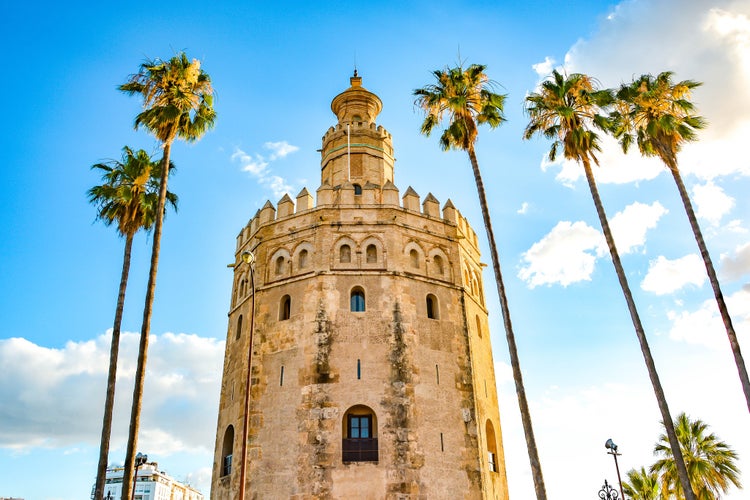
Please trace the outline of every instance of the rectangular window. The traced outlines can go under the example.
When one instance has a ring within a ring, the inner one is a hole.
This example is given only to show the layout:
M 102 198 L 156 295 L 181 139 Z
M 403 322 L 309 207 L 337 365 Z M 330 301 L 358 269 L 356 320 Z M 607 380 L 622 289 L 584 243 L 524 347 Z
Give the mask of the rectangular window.
M 370 415 L 349 415 L 349 421 L 348 438 L 353 439 L 367 439 L 371 437 L 371 433 L 372 419 Z

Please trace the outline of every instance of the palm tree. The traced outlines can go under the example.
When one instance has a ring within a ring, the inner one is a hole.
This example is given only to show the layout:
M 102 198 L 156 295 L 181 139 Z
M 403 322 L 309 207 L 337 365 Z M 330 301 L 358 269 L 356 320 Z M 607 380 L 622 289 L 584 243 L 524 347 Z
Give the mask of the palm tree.
M 97 206 L 97 218 L 101 220 L 108 226 L 116 224 L 119 234 L 125 237 L 125 245 L 121 277 L 112 334 L 109 370 L 100 448 L 100 452 L 94 498 L 100 500 L 103 495 L 111 431 L 122 315 L 130 265 L 133 238 L 140 229 L 150 229 L 153 225 L 157 208 L 158 181 L 160 176 L 159 164 L 152 161 L 148 154 L 143 150 L 134 151 L 127 146 L 123 148 L 122 161 L 113 160 L 109 162 L 96 164 L 91 167 L 102 172 L 103 184 L 92 187 L 88 192 L 89 201 Z M 166 200 L 177 210 L 177 196 L 168 191 Z
M 661 493 L 661 487 L 658 474 L 655 472 L 648 471 L 642 466 L 640 470 L 632 469 L 627 473 L 627 480 L 623 484 L 623 488 L 624 494 L 632 500 L 659 500 L 662 498 Z
M 529 139 L 537 133 L 553 141 L 548 157 L 554 162 L 561 147 L 564 158 L 580 162 L 583 166 L 594 203 L 620 284 L 622 288 L 663 420 L 669 423 L 667 431 L 675 455 L 680 478 L 689 494 L 688 500 L 694 500 L 685 467 L 674 431 L 667 403 L 636 306 L 623 268 L 593 174 L 592 163 L 598 165 L 596 154 L 600 150 L 599 137 L 591 128 L 592 124 L 603 127 L 607 124 L 599 111 L 611 104 L 613 97 L 610 90 L 598 90 L 593 79 L 585 74 L 573 74 L 566 76 L 554 70 L 551 76 L 540 85 L 539 91 L 527 96 L 525 109 L 531 119 L 524 132 L 523 139 Z
M 138 94 L 143 98 L 143 111 L 136 116 L 135 128 L 144 127 L 162 143 L 163 154 L 157 213 L 154 226 L 153 245 L 140 339 L 129 433 L 123 480 L 122 500 L 130 500 L 133 473 L 140 419 L 150 325 L 155 289 L 170 161 L 170 154 L 173 141 L 178 138 L 191 142 L 198 139 L 214 125 L 216 114 L 213 108 L 213 91 L 209 75 L 203 71 L 197 58 L 190 61 L 184 52 L 166 61 L 158 59 L 145 61 L 140 67 L 139 72 L 130 76 L 127 82 L 118 88 L 129 95 Z
M 728 337 L 749 411 L 750 407 L 750 381 L 731 318 L 709 253 L 688 194 L 678 167 L 677 154 L 684 143 L 698 139 L 696 131 L 705 127 L 705 121 L 702 117 L 694 115 L 695 108 L 690 99 L 691 90 L 702 84 L 689 80 L 673 83 L 671 72 L 663 72 L 656 76 L 643 75 L 629 84 L 623 84 L 617 93 L 618 104 L 613 116 L 615 125 L 614 133 L 626 153 L 634 140 L 643 156 L 658 156 L 673 176 L 703 260 Z
M 674 421 L 674 425 L 690 476 L 691 482 L 699 500 L 714 500 L 720 498 L 720 494 L 726 494 L 732 485 L 741 488 L 740 473 L 737 464 L 737 454 L 714 434 L 707 431 L 708 425 L 698 419 L 692 421 L 685 413 L 681 413 Z M 678 499 L 684 498 L 683 490 L 675 472 L 675 463 L 672 452 L 665 435 L 661 435 L 654 449 L 654 454 L 661 457 L 651 468 L 652 472 L 661 474 L 663 495 L 673 494 Z
M 465 69 L 461 66 L 433 71 L 436 83 L 414 90 L 415 104 L 426 114 L 420 132 L 429 137 L 434 128 L 439 126 L 447 113 L 447 125 L 440 138 L 440 145 L 445 152 L 452 148 L 466 151 L 471 163 L 489 245 L 510 355 L 512 369 L 522 420 L 537 499 L 546 499 L 546 492 L 531 421 L 510 314 L 482 178 L 475 152 L 475 145 L 478 134 L 477 125 L 486 124 L 495 129 L 504 121 L 503 108 L 506 96 L 493 92 L 493 85 L 485 73 L 486 66 L 474 64 Z

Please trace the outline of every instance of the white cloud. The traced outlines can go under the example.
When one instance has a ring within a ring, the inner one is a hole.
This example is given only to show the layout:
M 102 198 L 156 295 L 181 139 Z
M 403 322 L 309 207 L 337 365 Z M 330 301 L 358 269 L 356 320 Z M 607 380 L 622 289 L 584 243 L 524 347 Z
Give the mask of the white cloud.
M 622 255 L 631 253 L 645 245 L 647 230 L 655 228 L 660 218 L 668 212 L 658 201 L 648 205 L 637 202 L 633 203 L 620 212 L 616 213 L 610 220 L 610 225 L 618 251 Z M 601 250 L 606 253 L 606 247 Z
M 518 276 L 532 288 L 541 285 L 558 283 L 564 286 L 580 281 L 589 281 L 594 268 L 597 250 L 603 243 L 602 235 L 595 229 L 581 221 L 573 223 L 566 221 L 560 221 L 550 232 L 523 254 L 524 267 L 520 269 Z
M 723 189 L 712 182 L 709 182 L 703 185 L 697 185 L 692 188 L 693 201 L 696 206 L 696 215 L 708 221 L 715 226 L 719 225 L 723 216 L 729 213 L 735 205 L 735 200 L 726 194 Z
M 22 338 L 0 339 L 0 400 L 15 403 L 0 405 L 0 447 L 22 450 L 38 447 L 63 448 L 79 443 L 99 444 L 108 367 L 111 334 L 107 333 L 89 341 L 69 342 L 59 349 L 40 346 Z M 151 336 L 139 442 L 146 449 L 159 449 L 162 454 L 204 450 L 213 443 L 224 346 L 223 341 L 194 335 L 165 333 Z M 113 450 L 126 441 L 139 334 L 123 333 L 121 337 L 112 443 Z
M 720 273 L 722 278 L 731 281 L 737 280 L 747 274 L 750 274 L 750 242 L 739 246 L 735 250 L 733 255 L 722 255 L 720 259 Z
M 671 293 L 687 285 L 691 284 L 699 287 L 703 285 L 707 278 L 703 261 L 698 254 L 690 254 L 686 256 L 678 259 L 672 260 L 667 259 L 663 256 L 659 256 L 656 260 L 652 260 L 649 264 L 649 268 L 647 274 L 641 284 L 641 289 L 661 295 Z
M 532 65 L 533 69 L 541 79 L 543 79 L 550 75 L 555 66 L 555 61 L 552 57 L 546 56 L 543 62 L 537 63 Z
M 726 331 L 720 316 L 717 305 L 714 299 L 709 299 L 702 303 L 700 307 L 693 311 L 668 311 L 668 317 L 672 324 L 669 334 L 670 338 L 677 341 L 717 348 L 725 348 L 727 344 Z M 740 339 L 747 338 L 750 333 L 750 287 L 746 287 L 725 298 L 735 331 Z
M 285 194 L 291 194 L 293 187 L 283 178 L 277 175 L 271 174 L 269 166 L 271 162 L 285 157 L 299 149 L 297 146 L 291 145 L 285 141 L 267 142 L 263 144 L 265 149 L 271 150 L 271 154 L 267 158 L 259 154 L 249 155 L 244 151 L 236 147 L 230 158 L 233 162 L 240 163 L 242 171 L 248 172 L 255 177 L 260 185 L 272 191 L 275 198 L 280 199 Z
M 264 148 L 272 151 L 269 159 L 272 161 L 277 159 L 286 157 L 290 154 L 299 150 L 299 147 L 290 144 L 286 141 L 281 141 L 277 142 L 266 142 L 263 146 Z
M 521 206 L 517 212 L 518 214 L 523 215 L 527 213 L 528 213 L 529 207 L 529 203 L 527 202 L 523 202 Z
M 517 275 L 532 288 L 541 285 L 559 284 L 564 286 L 581 281 L 590 281 L 597 258 L 608 256 L 608 250 L 603 235 L 597 230 L 581 221 L 575 222 L 561 221 L 545 236 L 522 255 L 522 266 Z M 655 227 L 660 219 L 667 211 L 658 201 L 649 205 L 636 202 L 626 207 L 610 219 L 610 226 L 620 255 L 631 253 L 645 245 L 647 231 Z

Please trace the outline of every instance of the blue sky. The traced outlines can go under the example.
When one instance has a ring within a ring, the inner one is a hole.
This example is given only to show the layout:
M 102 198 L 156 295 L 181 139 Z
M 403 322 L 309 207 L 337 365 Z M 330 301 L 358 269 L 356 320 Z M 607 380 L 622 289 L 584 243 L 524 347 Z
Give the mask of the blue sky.
M 346 88 L 355 63 L 366 87 L 380 96 L 385 106 L 377 122 L 393 134 L 397 187 L 452 200 L 485 240 L 466 154 L 440 152 L 436 138 L 422 138 L 411 91 L 430 82 L 430 71 L 461 61 L 483 63 L 507 97 L 507 125 L 480 133 L 477 152 L 485 177 L 547 488 L 552 498 L 593 498 L 605 479 L 616 480 L 604 443 L 610 436 L 620 445 L 622 470 L 649 464 L 660 418 L 622 295 L 601 239 L 596 213 L 579 166 L 542 160 L 549 145 L 543 140 L 522 141 L 524 96 L 555 66 L 588 73 L 611 87 L 644 73 L 674 70 L 677 78 L 704 81 L 693 98 L 711 125 L 679 157 L 745 353 L 750 352 L 750 169 L 745 146 L 750 129 L 750 1 L 663 0 L 569 2 L 409 2 L 248 2 L 244 4 L 176 2 L 43 5 L 6 4 L 0 10 L 5 66 L 0 183 L 0 318 L 0 495 L 30 499 L 87 499 L 95 475 L 111 327 L 124 243 L 113 230 L 98 223 L 84 193 L 99 180 L 89 165 L 118 156 L 123 145 L 158 152 L 154 138 L 131 127 L 140 102 L 115 91 L 145 58 L 169 57 L 181 49 L 202 61 L 216 88 L 217 126 L 198 143 L 175 145 L 172 158 L 178 169 L 169 186 L 181 197 L 179 214 L 170 213 L 165 226 L 139 448 L 175 478 L 188 479 L 208 495 L 231 277 L 236 234 L 265 201 L 319 187 L 319 139 L 335 119 L 329 107 L 332 98 Z M 742 468 L 748 470 L 748 415 L 726 339 L 674 183 L 661 165 L 606 145 L 596 175 L 673 414 L 683 411 L 704 420 L 740 453 Z M 516 499 L 532 498 L 533 490 L 492 277 L 486 275 L 510 493 Z M 137 333 L 123 335 L 111 462 L 122 462 L 137 346 Z M 123 329 L 139 332 L 150 245 L 143 234 L 136 239 Z

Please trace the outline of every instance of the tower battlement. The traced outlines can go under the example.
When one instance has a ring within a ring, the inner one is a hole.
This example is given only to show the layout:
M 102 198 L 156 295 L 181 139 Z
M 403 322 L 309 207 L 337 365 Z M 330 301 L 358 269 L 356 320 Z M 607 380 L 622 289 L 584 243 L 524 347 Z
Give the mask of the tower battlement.
M 290 228 L 316 223 L 316 215 L 310 212 L 325 208 L 330 208 L 359 211 L 360 219 L 369 214 L 374 221 L 378 215 L 378 209 L 387 207 L 400 209 L 411 218 L 407 222 L 419 225 L 419 216 L 429 219 L 438 219 L 456 228 L 456 237 L 465 239 L 478 250 L 477 235 L 466 218 L 457 210 L 449 198 L 440 210 L 440 202 L 429 192 L 420 206 L 420 197 L 410 185 L 403 196 L 399 201 L 399 189 L 391 183 L 383 188 L 372 184 L 363 185 L 359 195 L 353 183 L 346 183 L 336 188 L 321 186 L 317 192 L 317 205 L 312 205 L 313 199 L 305 187 L 297 196 L 296 203 L 286 194 L 275 206 L 269 200 L 250 220 L 237 236 L 236 252 L 239 252 L 257 232 L 261 226 L 300 216 L 307 216 L 309 222 L 299 218 L 295 221 L 289 221 Z

